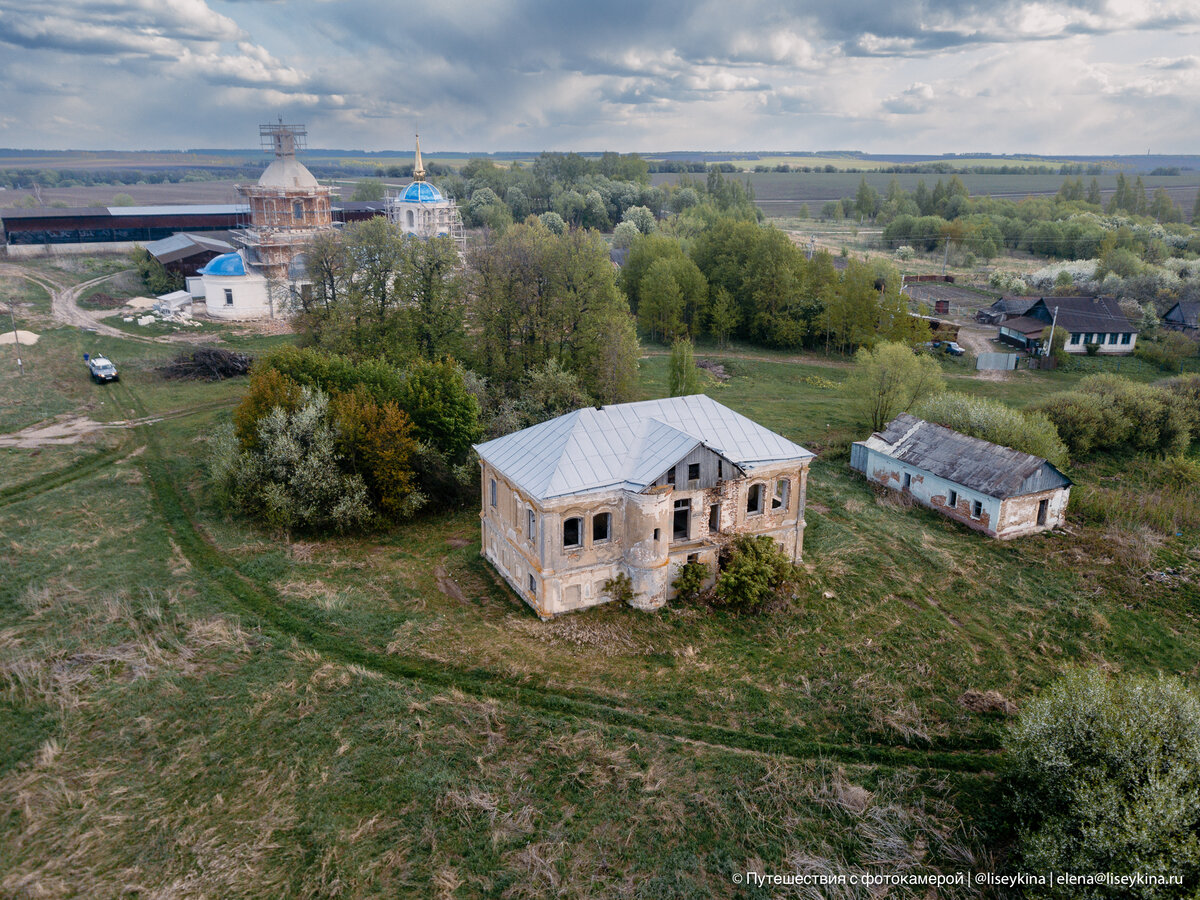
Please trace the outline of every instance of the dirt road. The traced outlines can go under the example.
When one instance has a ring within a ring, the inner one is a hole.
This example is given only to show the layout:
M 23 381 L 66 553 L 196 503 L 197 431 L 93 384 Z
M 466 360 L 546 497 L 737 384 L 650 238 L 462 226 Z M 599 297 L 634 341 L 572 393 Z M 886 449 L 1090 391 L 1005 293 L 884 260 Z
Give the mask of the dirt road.
M 969 325 L 964 325 L 959 328 L 957 342 L 977 356 L 983 353 L 997 352 L 997 349 L 991 342 L 998 332 L 997 328 Z M 1002 370 L 978 370 L 977 375 L 985 380 L 1000 381 L 1008 380 L 1010 372 Z

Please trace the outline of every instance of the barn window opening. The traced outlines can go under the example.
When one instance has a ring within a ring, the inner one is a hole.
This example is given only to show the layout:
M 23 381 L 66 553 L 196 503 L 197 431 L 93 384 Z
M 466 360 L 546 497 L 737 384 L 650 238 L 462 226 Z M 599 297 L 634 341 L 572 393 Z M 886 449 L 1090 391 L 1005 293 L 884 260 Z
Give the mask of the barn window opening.
M 953 490 L 949 492 L 948 502 L 948 506 L 953 509 L 957 508 L 958 502 L 958 497 L 957 492 Z
M 609 540 L 611 531 L 611 514 L 607 512 L 595 515 L 592 520 L 593 526 L 593 542 L 601 542 Z
M 710 534 L 719 532 L 719 512 L 720 508 L 719 504 L 712 504 L 709 511 L 708 526 Z
M 691 505 L 690 499 L 676 500 L 674 505 L 673 528 L 673 538 L 676 540 L 687 540 L 689 536 L 689 529 Z
M 666 473 L 666 483 L 672 485 L 676 484 L 676 475 L 675 468 L 673 467 Z
M 700 478 L 700 463 L 690 463 L 688 466 L 688 481 L 694 481 Z
M 910 490 L 911 486 L 911 473 L 905 472 L 903 476 L 903 490 Z
M 763 502 L 763 484 L 754 484 L 749 487 L 746 510 L 748 514 L 757 514 L 762 512 Z
M 772 510 L 785 509 L 788 504 L 790 485 L 790 480 L 786 479 L 781 479 L 776 482 L 771 505 Z
M 564 521 L 563 528 L 563 547 L 576 547 L 581 546 L 582 540 L 582 518 L 574 517 Z
M 975 500 L 972 505 L 972 517 L 977 519 L 981 518 L 983 509 L 982 502 L 978 500 Z
M 723 460 L 718 459 L 717 471 L 717 475 L 718 479 L 723 478 Z
M 1046 525 L 1049 499 L 1046 498 L 1039 501 L 1037 516 L 1037 525 L 1042 526 Z

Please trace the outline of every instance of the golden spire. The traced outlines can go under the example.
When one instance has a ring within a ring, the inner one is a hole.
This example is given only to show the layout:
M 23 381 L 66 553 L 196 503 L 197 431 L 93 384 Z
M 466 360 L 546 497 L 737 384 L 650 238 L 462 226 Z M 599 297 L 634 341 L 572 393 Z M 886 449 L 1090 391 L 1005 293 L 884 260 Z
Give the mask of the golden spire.
M 419 141 L 419 133 L 416 133 L 416 140 L 415 163 L 414 165 L 413 176 L 414 181 L 421 182 L 425 180 L 425 171 L 422 160 Z

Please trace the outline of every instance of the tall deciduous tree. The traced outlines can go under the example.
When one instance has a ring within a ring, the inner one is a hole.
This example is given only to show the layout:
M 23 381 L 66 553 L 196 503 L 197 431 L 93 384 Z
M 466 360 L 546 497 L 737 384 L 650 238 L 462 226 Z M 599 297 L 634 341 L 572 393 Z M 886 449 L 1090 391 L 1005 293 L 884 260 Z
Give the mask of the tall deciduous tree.
M 918 401 L 944 390 L 945 384 L 940 367 L 932 357 L 916 354 L 905 344 L 886 342 L 871 349 L 861 348 L 856 355 L 854 370 L 846 382 L 844 389 L 860 419 L 875 431 L 882 429 L 894 416 L 910 410 Z
M 669 360 L 669 383 L 668 388 L 669 396 L 684 396 L 700 393 L 701 383 L 694 356 L 694 347 L 689 339 L 678 339 L 673 343 Z

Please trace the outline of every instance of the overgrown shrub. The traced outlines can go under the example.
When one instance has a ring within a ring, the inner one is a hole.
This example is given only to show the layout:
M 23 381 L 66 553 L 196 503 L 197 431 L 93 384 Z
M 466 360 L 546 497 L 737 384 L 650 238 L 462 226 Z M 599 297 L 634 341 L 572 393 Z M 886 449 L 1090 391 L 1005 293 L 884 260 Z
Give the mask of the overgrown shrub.
M 1100 345 L 1096 343 L 1087 343 L 1085 346 L 1086 355 L 1091 356 L 1096 356 L 1100 350 Z
M 293 412 L 302 401 L 302 387 L 293 380 L 274 368 L 256 366 L 252 372 L 248 390 L 232 414 L 235 433 L 240 444 L 245 448 L 254 448 L 258 442 L 258 423 L 276 407 Z
M 915 410 L 916 415 L 959 432 L 1046 459 L 1054 465 L 1062 468 L 1068 463 L 1068 450 L 1052 421 L 1040 412 L 1020 412 L 998 401 L 948 391 L 925 400 Z
M 606 581 L 602 587 L 602 591 L 614 601 L 627 605 L 631 603 L 634 598 L 634 592 L 632 586 L 632 580 L 627 573 L 619 573 L 612 578 Z
M 714 598 L 719 604 L 746 611 L 757 611 L 774 598 L 784 598 L 793 591 L 799 580 L 799 570 L 775 540 L 767 535 L 738 535 L 727 548 L 714 589 Z
M 292 410 L 276 406 L 259 421 L 254 447 L 240 453 L 230 472 L 232 483 L 226 488 L 243 510 L 285 533 L 300 531 L 318 533 L 332 531 L 343 533 L 366 529 L 375 519 L 365 482 L 361 475 L 344 471 L 341 457 L 336 448 L 336 434 L 330 423 L 328 398 L 321 392 L 304 389 L 299 406 Z
M 1099 374 L 1081 380 L 1074 391 L 1052 394 L 1034 408 L 1052 421 L 1074 457 L 1097 451 L 1135 451 L 1178 455 L 1186 451 L 1197 434 L 1194 430 L 1200 420 L 1200 407 L 1195 403 L 1200 390 L 1200 380 L 1181 379 L 1160 385 L 1143 385 L 1112 374 Z
M 698 562 L 688 562 L 679 569 L 676 577 L 672 584 L 677 599 L 685 603 L 691 603 L 699 600 L 703 592 L 710 573 L 708 567 Z
M 1183 359 L 1196 355 L 1197 343 L 1179 332 L 1168 332 L 1156 338 L 1140 338 L 1135 346 L 1134 355 L 1168 372 L 1181 372 Z
M 1008 738 L 1009 790 L 1017 823 L 1024 871 L 1182 876 L 1184 884 L 1178 887 L 1136 886 L 1121 889 L 1120 895 L 1136 897 L 1194 897 L 1200 878 L 1200 840 L 1196 839 L 1200 815 L 1200 697 L 1176 678 L 1108 677 L 1096 670 L 1070 673 L 1026 705 Z M 1110 897 L 1119 894 L 1110 889 L 1074 886 L 1051 886 L 1047 896 Z

